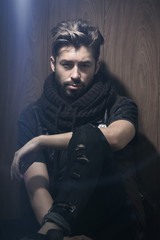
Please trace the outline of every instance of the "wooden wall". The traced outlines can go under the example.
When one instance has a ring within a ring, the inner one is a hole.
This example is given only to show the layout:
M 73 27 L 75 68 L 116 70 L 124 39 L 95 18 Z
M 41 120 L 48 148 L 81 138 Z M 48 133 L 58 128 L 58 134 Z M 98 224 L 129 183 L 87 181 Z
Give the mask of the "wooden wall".
M 159 107 L 160 101 L 160 6 L 160 0 L 60 0 L 16 0 L 12 1 L 8 0 L 1 0 L 0 5 L 0 114 L 0 214 L 0 218 L 10 218 L 21 217 L 22 213 L 21 205 L 21 197 L 19 193 L 20 185 L 15 182 L 10 182 L 10 167 L 14 153 L 16 149 L 17 125 L 18 117 L 21 111 L 26 105 L 40 96 L 42 89 L 44 80 L 50 71 L 49 63 L 50 51 L 50 29 L 57 23 L 62 20 L 79 18 L 83 18 L 91 21 L 93 25 L 98 25 L 105 38 L 105 43 L 102 49 L 101 55 L 114 79 L 116 85 L 120 91 L 124 91 L 129 96 L 133 98 L 137 104 L 139 109 L 139 119 L 140 133 L 139 147 L 137 151 L 137 160 L 138 177 L 140 185 L 151 201 L 157 212 L 159 211 L 160 207 L 159 195 L 160 183 L 159 175 L 160 171 L 159 159 L 160 143 L 160 111 Z

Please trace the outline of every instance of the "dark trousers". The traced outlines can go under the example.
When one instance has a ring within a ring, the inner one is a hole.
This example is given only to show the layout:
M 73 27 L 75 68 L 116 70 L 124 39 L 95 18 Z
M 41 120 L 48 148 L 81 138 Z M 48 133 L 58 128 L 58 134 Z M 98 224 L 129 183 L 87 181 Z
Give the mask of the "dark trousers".
M 90 124 L 82 126 L 75 130 L 72 137 L 67 150 L 67 167 L 64 176 L 59 185 L 58 189 L 51 212 L 57 213 L 65 220 L 62 226 L 66 223 L 70 225 L 72 235 L 79 234 L 85 234 L 95 239 L 116 239 L 131 240 L 135 239 L 135 223 L 134 214 L 127 199 L 123 182 L 112 151 L 106 139 L 99 129 Z M 57 223 L 62 220 L 60 216 L 60 218 Z

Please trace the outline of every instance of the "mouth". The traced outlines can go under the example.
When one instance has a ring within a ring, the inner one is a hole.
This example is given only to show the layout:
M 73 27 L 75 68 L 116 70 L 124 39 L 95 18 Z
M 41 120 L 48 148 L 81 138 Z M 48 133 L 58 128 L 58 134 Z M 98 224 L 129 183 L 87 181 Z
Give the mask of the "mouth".
M 78 90 L 82 88 L 82 85 L 80 84 L 72 84 L 68 85 L 68 88 L 72 90 Z

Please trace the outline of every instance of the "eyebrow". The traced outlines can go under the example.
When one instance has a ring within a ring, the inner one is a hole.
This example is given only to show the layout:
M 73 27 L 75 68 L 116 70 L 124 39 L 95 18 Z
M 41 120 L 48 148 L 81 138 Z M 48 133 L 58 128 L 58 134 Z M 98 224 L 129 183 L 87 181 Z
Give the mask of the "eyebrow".
M 78 63 L 83 64 L 92 64 L 92 61 L 87 60 L 85 61 L 81 61 Z
M 62 59 L 60 62 L 61 64 L 65 63 L 69 63 L 72 64 L 75 62 L 71 60 Z M 81 61 L 77 63 L 79 64 L 92 64 L 92 61 L 88 60 L 84 61 Z

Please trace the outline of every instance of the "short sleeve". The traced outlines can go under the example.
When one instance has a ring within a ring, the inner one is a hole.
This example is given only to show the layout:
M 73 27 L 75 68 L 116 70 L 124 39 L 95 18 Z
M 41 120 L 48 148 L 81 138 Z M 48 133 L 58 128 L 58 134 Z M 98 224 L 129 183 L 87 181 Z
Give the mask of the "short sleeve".
M 131 99 L 127 97 L 120 97 L 118 101 L 117 100 L 110 112 L 108 119 L 108 125 L 109 125 L 113 122 L 119 120 L 126 120 L 131 122 L 134 126 L 137 132 L 138 126 L 138 110 L 137 106 L 132 99 Z
M 39 135 L 37 129 L 37 124 L 35 115 L 31 106 L 28 106 L 21 114 L 19 118 L 18 125 L 18 148 L 19 148 L 23 147 L 26 143 L 35 137 Z M 34 160 L 30 158 L 24 157 L 26 158 L 21 159 L 20 164 L 20 170 L 23 175 L 25 172 L 33 162 L 41 162 L 45 163 L 45 158 L 43 152 L 39 151 L 41 152 L 36 153 L 36 159 L 34 156 Z

